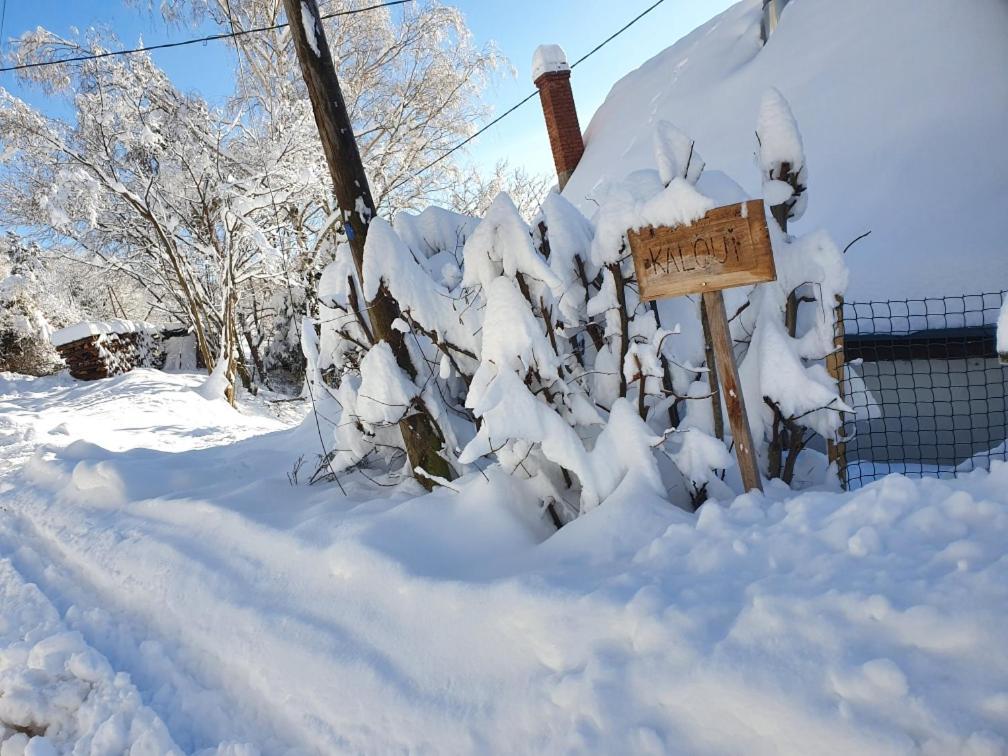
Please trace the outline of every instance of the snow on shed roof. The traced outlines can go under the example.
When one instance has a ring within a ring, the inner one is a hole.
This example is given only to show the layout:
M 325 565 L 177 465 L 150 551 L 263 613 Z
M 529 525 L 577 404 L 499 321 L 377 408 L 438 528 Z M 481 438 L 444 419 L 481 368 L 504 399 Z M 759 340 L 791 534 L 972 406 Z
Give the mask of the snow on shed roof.
M 563 193 L 590 215 L 592 187 L 603 177 L 619 178 L 637 169 L 655 167 L 651 135 L 658 120 L 670 120 L 693 137 L 710 168 L 724 170 L 754 196 L 760 196 L 760 174 L 754 162 L 756 120 L 761 94 L 773 85 L 788 99 L 801 127 L 809 168 L 809 205 L 795 232 L 825 228 L 841 247 L 868 229 L 873 233 L 848 251 L 851 278 L 848 299 L 875 300 L 974 293 L 1008 288 L 1008 254 L 1003 231 L 1008 195 L 1008 151 L 1002 147 L 1008 130 L 1008 77 L 1004 76 L 1005 42 L 1008 37 L 1008 9 L 1001 0 L 950 3 L 945 0 L 800 0 L 790 3 L 765 48 L 759 38 L 761 0 L 743 0 L 633 71 L 615 85 L 587 128 L 585 154 Z
M 60 346 L 95 335 L 108 334 L 121 334 L 154 330 L 154 326 L 142 321 L 131 321 L 119 319 L 112 319 L 107 321 L 85 321 L 58 330 L 53 333 L 50 340 L 54 346 Z

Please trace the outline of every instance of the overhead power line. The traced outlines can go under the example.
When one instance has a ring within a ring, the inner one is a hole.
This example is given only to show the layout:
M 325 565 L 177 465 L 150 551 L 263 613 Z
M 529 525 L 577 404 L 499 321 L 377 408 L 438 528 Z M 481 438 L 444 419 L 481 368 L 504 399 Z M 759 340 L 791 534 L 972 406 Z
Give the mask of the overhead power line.
M 289 21 L 280 24 L 235 31 L 179 41 L 162 43 L 136 48 L 119 50 L 76 56 L 55 60 L 35 62 L 0 68 L 0 72 L 7 72 L 45 67 L 147 52 L 228 39 L 285 28 L 289 25 Z M 323 20 L 406 4 L 413 0 L 391 0 L 364 7 L 328 13 L 320 16 Z
M 498 116 L 481 127 L 475 132 L 418 170 L 413 176 L 416 177 L 433 167 L 475 139 L 521 107 L 538 94 L 538 90 L 534 90 Z M 658 0 L 623 26 L 570 65 L 571 70 L 589 58 L 623 33 L 645 16 L 662 4 L 666 0 Z
M 618 30 L 608 37 L 587 53 L 573 63 L 570 67 L 573 69 L 582 62 L 590 57 L 631 27 L 638 21 L 648 14 L 664 2 L 664 0 L 659 0 L 644 10 Z

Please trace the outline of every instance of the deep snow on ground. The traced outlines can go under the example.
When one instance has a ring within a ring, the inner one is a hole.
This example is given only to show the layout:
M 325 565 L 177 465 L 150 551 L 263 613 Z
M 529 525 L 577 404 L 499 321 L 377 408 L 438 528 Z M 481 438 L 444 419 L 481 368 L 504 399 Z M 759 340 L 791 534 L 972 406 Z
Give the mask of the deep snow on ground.
M 853 494 L 783 492 L 707 503 L 696 517 L 656 500 L 611 500 L 553 536 L 517 483 L 491 470 L 425 497 L 413 483 L 392 490 L 347 477 L 347 497 L 334 486 L 290 486 L 286 474 L 312 439 L 313 425 L 288 430 L 276 420 L 199 396 L 197 377 L 142 371 L 95 383 L 4 375 L 0 380 L 0 715 L 5 756 L 38 735 L 28 752 L 122 753 L 216 750 L 222 753 L 955 753 L 996 754 L 1008 751 L 1008 659 L 1003 636 L 1008 613 L 1008 464 L 952 482 L 888 477 Z
M 808 168 L 808 210 L 793 230 L 803 233 L 823 227 L 841 247 L 868 230 L 872 234 L 852 247 L 846 257 L 851 273 L 847 300 L 881 300 L 962 295 L 1003 290 L 1008 282 L 1008 262 L 1003 243 L 1004 209 L 1008 201 L 1008 151 L 1003 148 L 1008 128 L 1008 78 L 1005 74 L 1008 4 L 1001 0 L 799 0 L 789 3 L 765 48 L 759 41 L 760 0 L 742 0 L 618 81 L 587 126 L 585 154 L 563 193 L 586 213 L 593 213 L 592 191 L 600 179 L 620 179 L 636 169 L 654 168 L 653 135 L 657 122 L 668 119 L 692 137 L 709 170 L 724 171 L 757 198 L 761 193 L 754 132 L 761 98 L 769 86 L 778 88 L 790 104 L 802 134 Z M 579 77 L 576 70 L 571 81 L 576 97 Z

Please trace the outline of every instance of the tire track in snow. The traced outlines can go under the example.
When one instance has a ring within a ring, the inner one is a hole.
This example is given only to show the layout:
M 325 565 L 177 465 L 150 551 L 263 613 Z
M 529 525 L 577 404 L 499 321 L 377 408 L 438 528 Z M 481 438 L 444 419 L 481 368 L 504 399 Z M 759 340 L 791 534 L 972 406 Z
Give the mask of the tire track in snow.
M 0 555 L 7 555 L 25 579 L 38 585 L 61 616 L 120 669 L 131 674 L 151 707 L 161 714 L 184 748 L 195 749 L 234 739 L 252 741 L 271 752 L 284 752 L 293 745 L 326 752 L 346 744 L 336 732 L 322 724 L 325 701 L 306 701 L 302 708 L 283 705 L 256 664 L 285 639 L 268 635 L 246 601 L 254 599 L 264 608 L 268 598 L 257 599 L 248 586 L 270 580 L 269 570 L 252 571 L 257 559 L 234 548 L 226 559 L 209 543 L 202 547 L 198 520 L 192 529 L 132 516 L 125 511 L 94 510 L 61 494 L 61 484 L 69 483 L 68 473 L 59 469 L 61 451 L 54 462 L 32 456 L 48 434 L 38 437 L 35 430 L 53 423 L 49 412 L 71 415 L 83 405 L 85 414 L 103 399 L 115 405 L 134 401 L 117 385 L 132 378 L 124 375 L 115 386 L 56 385 L 43 392 L 12 396 L 30 401 L 25 405 L 6 401 L 12 394 L 1 395 L 0 443 L 5 449 L 0 465 Z M 275 617 L 281 635 L 299 627 L 302 636 L 310 636 L 321 619 L 293 614 Z M 311 644 L 305 644 L 302 667 L 311 668 Z M 234 572 L 226 589 L 222 589 L 217 574 Z M 208 437 L 193 438 L 193 448 L 207 446 Z M 157 501 L 152 507 L 175 507 L 179 503 Z M 202 615 L 191 608 L 193 602 L 209 610 Z M 141 432 L 136 439 L 145 441 L 150 432 Z M 41 468 L 26 476 L 26 466 Z M 287 568 L 276 562 L 274 572 Z
M 76 632 L 69 631 L 54 606 L 36 585 L 26 582 L 9 559 L 0 559 L 0 605 L 5 608 L 0 620 L 0 749 L 5 754 L 31 750 L 35 753 L 54 752 L 52 748 L 75 753 L 138 753 L 176 755 L 181 753 L 162 720 L 148 707 L 143 705 L 139 691 Z
M 424 700 L 432 711 L 444 709 L 444 693 L 424 691 L 376 645 L 352 631 L 343 614 L 369 613 L 380 619 L 388 610 L 366 594 L 373 584 L 335 581 L 327 552 L 306 546 L 287 534 L 257 526 L 242 517 L 200 502 L 151 500 L 130 505 L 132 511 L 105 511 L 61 504 L 46 505 L 26 492 L 21 498 L 23 540 L 37 555 L 19 554 L 20 568 L 37 580 L 64 610 L 75 604 L 67 620 L 121 668 L 129 670 L 179 742 L 204 747 L 228 738 L 271 744 L 298 745 L 314 752 L 352 751 L 362 743 L 384 743 L 389 750 L 410 749 L 409 733 L 423 730 Z M 412 700 L 415 710 L 397 710 L 386 732 L 373 730 L 374 716 L 359 702 L 348 707 L 345 680 L 361 687 L 361 701 L 373 701 L 391 693 Z M 179 701 L 197 699 L 217 714 L 186 734 L 186 715 L 195 715 Z M 473 748 L 464 720 L 454 735 L 461 751 Z M 240 722 L 259 722 L 260 731 L 232 729 Z M 185 596 L 172 595 L 181 585 Z
M 255 674 L 243 657 L 221 652 L 223 644 L 200 646 L 187 627 L 195 618 L 164 601 L 166 581 L 143 571 L 144 551 L 172 553 L 129 523 L 120 529 L 116 512 L 91 510 L 60 495 L 58 482 L 66 483 L 67 474 L 38 454 L 42 441 L 69 441 L 63 418 L 79 420 L 80 431 L 93 431 L 90 415 L 100 412 L 99 431 L 117 446 L 165 445 L 157 431 L 166 416 L 162 404 L 178 401 L 173 391 L 189 388 L 192 378 L 137 371 L 96 385 L 48 379 L 15 378 L 9 382 L 19 390 L 9 394 L 7 381 L 0 375 L 0 511 L 0 556 L 8 556 L 21 574 L 38 585 L 63 618 L 139 684 L 147 703 L 163 715 L 186 748 L 212 747 L 224 740 L 250 740 L 277 753 L 303 740 L 301 728 L 287 720 L 285 709 L 246 680 Z M 245 416 L 240 423 L 214 423 L 223 410 L 207 405 L 207 413 L 188 411 L 199 426 L 191 438 L 178 436 L 181 426 L 172 426 L 170 435 L 194 448 L 232 442 L 241 437 L 276 429 L 275 423 Z M 135 547 L 134 571 L 114 560 L 127 544 Z M 55 472 L 58 481 L 46 481 L 25 473 L 34 465 L 43 476 Z M 227 635 L 225 624 L 211 629 L 219 637 Z M 128 417 L 140 426 L 128 428 L 120 422 Z M 153 392 L 153 403 L 148 394 L 165 383 L 169 391 Z M 161 586 L 160 598 L 151 595 L 151 587 Z M 184 554 L 175 560 L 185 570 Z M 178 441 L 167 440 L 178 450 Z
M 128 540 L 154 554 L 165 547 L 134 529 L 111 528 L 97 536 L 92 529 L 76 533 L 69 527 L 47 529 L 24 512 L 14 515 L 18 526 L 0 532 L 0 544 L 21 576 L 37 584 L 71 628 L 81 632 L 87 642 L 109 659 L 116 669 L 129 673 L 147 703 L 165 721 L 176 740 L 187 749 L 211 748 L 227 740 L 255 742 L 267 752 L 283 752 L 300 742 L 299 730 L 280 716 L 284 709 L 241 682 L 250 676 L 238 657 L 219 653 L 219 647 L 200 645 L 189 626 L 193 616 L 179 613 L 143 574 L 124 575 L 111 564 L 88 558 L 88 553 L 109 555 Z M 201 629 L 203 634 L 225 635 L 228 628 L 211 623 Z M 26 504 L 22 495 L 17 503 Z

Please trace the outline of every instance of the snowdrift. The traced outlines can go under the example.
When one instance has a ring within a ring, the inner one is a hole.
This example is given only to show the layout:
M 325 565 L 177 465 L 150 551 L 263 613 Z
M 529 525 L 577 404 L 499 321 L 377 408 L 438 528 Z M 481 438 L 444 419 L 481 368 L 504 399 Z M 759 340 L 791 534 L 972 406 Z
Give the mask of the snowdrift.
M 651 138 L 658 120 L 667 119 L 695 138 L 709 168 L 726 172 L 753 196 L 760 196 L 760 173 L 753 161 L 757 145 L 752 131 L 761 97 L 768 87 L 777 87 L 791 104 L 803 135 L 810 174 L 808 209 L 796 231 L 825 228 L 841 247 L 868 229 L 873 233 L 846 254 L 852 275 L 847 299 L 858 300 L 938 296 L 998 290 L 1008 287 L 1008 262 L 1003 243 L 1004 212 L 1008 204 L 1008 152 L 1003 146 L 1008 129 L 1008 78 L 1004 73 L 1008 27 L 1008 6 L 1000 0 L 885 0 L 793 0 L 765 48 L 759 43 L 760 0 L 745 0 L 705 24 L 619 81 L 586 128 L 586 152 L 563 194 L 590 216 L 594 186 L 603 178 L 619 179 L 636 169 L 655 168 Z

